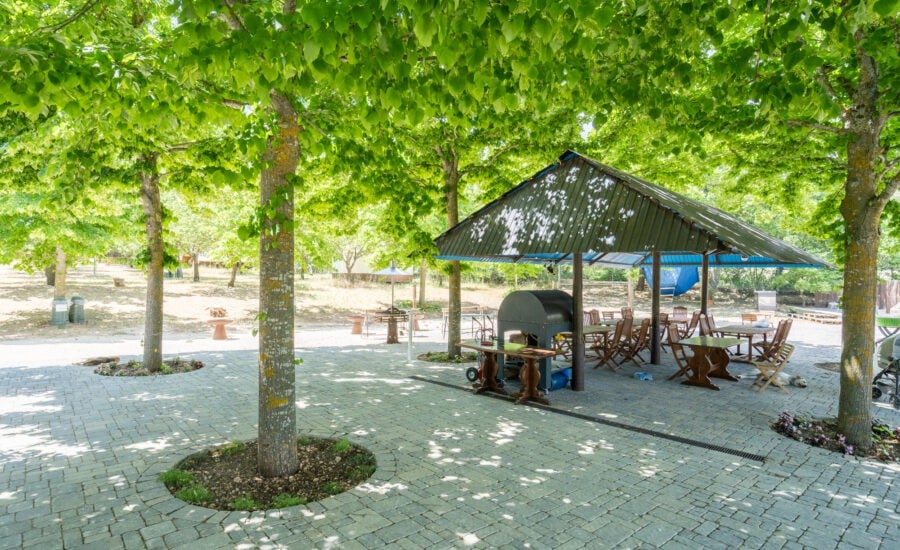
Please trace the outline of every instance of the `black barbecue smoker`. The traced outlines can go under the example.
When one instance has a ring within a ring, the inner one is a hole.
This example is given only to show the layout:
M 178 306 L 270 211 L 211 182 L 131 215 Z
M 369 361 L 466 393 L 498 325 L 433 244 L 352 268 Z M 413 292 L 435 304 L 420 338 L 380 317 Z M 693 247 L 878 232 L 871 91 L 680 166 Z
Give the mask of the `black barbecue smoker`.
M 573 330 L 573 297 L 567 293 L 559 290 L 523 290 L 511 292 L 501 303 L 497 316 L 498 326 L 498 344 L 503 345 L 508 332 L 521 332 L 526 334 L 526 345 L 552 350 L 554 336 L 559 333 Z M 551 358 L 546 358 L 539 361 L 540 379 L 538 387 L 542 390 L 549 391 L 551 384 Z M 501 356 L 500 373 L 505 365 Z

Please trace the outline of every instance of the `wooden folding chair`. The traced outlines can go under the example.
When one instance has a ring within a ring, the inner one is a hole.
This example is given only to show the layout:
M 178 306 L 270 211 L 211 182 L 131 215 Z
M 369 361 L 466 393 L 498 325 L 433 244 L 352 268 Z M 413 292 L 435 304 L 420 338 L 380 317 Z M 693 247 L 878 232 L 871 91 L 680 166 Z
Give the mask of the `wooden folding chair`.
M 779 374 L 787 363 L 795 349 L 794 345 L 788 343 L 784 343 L 779 346 L 777 351 L 770 359 L 762 361 L 754 361 L 752 364 L 760 371 L 755 381 L 753 382 L 752 387 L 758 387 L 757 391 L 761 392 L 771 384 L 786 392 L 788 391 L 777 379 Z
M 606 310 L 601 312 L 602 318 L 604 320 L 611 320 L 615 319 L 615 313 L 617 312 L 613 311 Z
M 620 363 L 615 360 L 618 356 L 622 355 L 625 344 L 631 340 L 632 334 L 633 319 L 630 317 L 626 317 L 617 322 L 613 337 L 607 340 L 605 349 L 602 358 L 595 368 L 604 365 L 608 366 L 611 370 L 615 371 L 620 367 Z
M 751 325 L 757 321 L 757 314 L 751 313 L 741 313 L 741 323 L 745 325 Z
M 691 337 L 697 329 L 699 321 L 701 314 L 699 310 L 695 310 L 692 315 L 690 320 L 686 327 L 680 332 L 680 338 L 682 339 Z
M 756 342 L 752 345 L 760 354 L 759 360 L 770 360 L 777 352 L 780 346 L 786 341 L 792 326 L 793 318 L 787 318 L 779 321 L 771 341 Z
M 688 357 L 683 346 L 677 343 L 679 339 L 678 325 L 673 321 L 670 322 L 667 334 L 668 345 L 672 351 L 673 357 L 675 358 L 676 364 L 679 370 L 668 378 L 672 380 L 681 376 L 689 374 L 688 363 Z
M 624 326 L 623 319 L 616 323 L 615 328 L 612 334 L 608 333 L 606 338 L 594 340 L 590 345 L 595 354 L 598 359 L 598 363 L 593 368 L 598 368 L 606 364 L 610 361 L 617 342 L 621 339 Z
M 599 310 L 595 309 L 592 309 L 588 312 L 590 317 L 590 325 L 599 325 L 601 319 Z
M 687 307 L 683 306 L 674 306 L 672 314 L 672 320 L 680 322 L 687 322 L 689 318 L 687 312 Z
M 630 307 L 622 307 L 620 311 L 621 311 L 621 314 L 622 318 L 633 318 L 633 309 Z
M 638 329 L 634 330 L 630 339 L 624 339 L 619 346 L 619 353 L 623 359 L 619 363 L 620 365 L 629 360 L 633 361 L 636 365 L 641 366 L 639 361 L 646 362 L 640 354 L 641 351 L 648 349 L 650 332 L 651 320 L 646 318 L 642 320 Z

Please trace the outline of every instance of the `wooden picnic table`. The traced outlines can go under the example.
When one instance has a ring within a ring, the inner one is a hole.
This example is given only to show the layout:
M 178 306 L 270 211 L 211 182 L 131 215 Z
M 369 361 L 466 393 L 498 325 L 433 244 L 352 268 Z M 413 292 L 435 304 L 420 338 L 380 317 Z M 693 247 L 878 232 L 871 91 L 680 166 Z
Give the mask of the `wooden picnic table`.
M 734 356 L 732 359 L 736 361 L 747 362 L 753 361 L 753 338 L 761 334 L 766 342 L 768 335 L 774 333 L 775 326 L 760 327 L 749 325 L 734 324 L 716 327 L 715 331 L 723 335 L 731 335 L 740 338 L 746 337 L 748 346 L 747 354 L 743 356 Z
M 484 361 L 482 369 L 482 382 L 473 384 L 476 394 L 488 391 L 507 395 L 506 390 L 496 382 L 498 367 L 496 355 L 501 354 L 508 357 L 515 357 L 523 359 L 524 363 L 520 375 L 522 390 L 511 395 L 516 399 L 516 404 L 522 404 L 529 400 L 548 405 L 549 401 L 537 387 L 540 377 L 540 373 L 537 367 L 537 360 L 557 355 L 557 351 L 531 347 L 523 347 L 519 344 L 506 344 L 500 347 L 496 343 L 485 345 L 478 341 L 466 341 L 460 343 L 461 347 L 478 351 L 484 354 Z
M 680 340 L 676 343 L 693 348 L 693 356 L 689 358 L 687 363 L 690 373 L 687 380 L 683 381 L 682 384 L 696 386 L 719 391 L 719 387 L 712 383 L 709 377 L 721 378 L 734 381 L 740 380 L 726 371 L 729 360 L 728 354 L 725 350 L 742 342 L 741 338 L 729 338 L 706 336 L 699 336 Z
M 583 336 L 586 346 L 593 344 L 599 344 L 600 340 L 606 338 L 608 333 L 614 331 L 615 325 L 597 324 L 599 325 L 588 325 L 583 328 Z M 558 355 L 562 355 L 567 360 L 571 360 L 574 347 L 573 337 L 573 333 L 569 331 L 565 331 L 557 334 L 556 343 Z

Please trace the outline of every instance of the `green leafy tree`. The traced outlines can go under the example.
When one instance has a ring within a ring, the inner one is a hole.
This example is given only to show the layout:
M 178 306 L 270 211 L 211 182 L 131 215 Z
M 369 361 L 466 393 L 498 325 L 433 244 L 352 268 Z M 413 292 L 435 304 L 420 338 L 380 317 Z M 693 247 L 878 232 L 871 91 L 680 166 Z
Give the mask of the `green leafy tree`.
M 672 104 L 699 124 L 708 123 L 707 131 L 729 132 L 748 138 L 745 144 L 772 144 L 757 157 L 782 167 L 792 159 L 803 159 L 796 167 L 809 172 L 799 178 L 784 178 L 780 185 L 789 197 L 801 189 L 798 182 L 818 182 L 822 206 L 816 216 L 821 232 L 835 237 L 843 269 L 843 342 L 838 424 L 848 441 L 863 448 L 871 445 L 870 390 L 873 368 L 877 265 L 883 215 L 900 187 L 896 142 L 900 134 L 900 68 L 897 2 L 890 0 L 870 2 L 812 2 L 782 5 L 749 1 L 720 5 L 716 10 L 703 10 L 700 2 L 683 2 L 677 7 L 694 18 L 684 36 L 693 37 L 700 53 L 658 74 L 671 80 Z M 793 176 L 797 170 L 783 169 L 782 176 Z M 839 222 L 827 214 L 837 210 Z M 805 158 L 794 151 L 814 153 Z M 701 146 L 695 138 L 691 146 Z

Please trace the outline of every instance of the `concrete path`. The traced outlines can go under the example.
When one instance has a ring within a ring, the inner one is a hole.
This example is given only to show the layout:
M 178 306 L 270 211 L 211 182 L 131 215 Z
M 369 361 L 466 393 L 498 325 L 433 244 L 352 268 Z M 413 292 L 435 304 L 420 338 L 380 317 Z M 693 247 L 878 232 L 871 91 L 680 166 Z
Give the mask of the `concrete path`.
M 799 346 L 788 370 L 806 376 L 810 388 L 756 393 L 748 380 L 722 383 L 718 393 L 666 381 L 672 365 L 589 370 L 584 393 L 560 389 L 550 394 L 552 406 L 570 415 L 467 393 L 463 366 L 407 361 L 407 345 L 386 345 L 381 336 L 350 336 L 348 327 L 298 331 L 297 411 L 300 432 L 325 436 L 346 436 L 375 452 L 379 466 L 371 481 L 347 493 L 305 506 L 258 513 L 218 512 L 185 504 L 171 496 L 156 477 L 183 457 L 208 446 L 256 437 L 257 383 L 255 339 L 233 331 L 228 341 L 212 341 L 207 334 L 165 341 L 166 355 L 199 358 L 208 366 L 190 374 L 135 379 L 102 377 L 70 363 L 94 355 L 139 353 L 139 342 L 0 343 L 0 548 L 456 548 L 737 548 L 896 548 L 900 537 L 897 482 L 899 467 L 822 451 L 776 435 L 767 425 L 783 410 L 820 416 L 836 414 L 839 376 L 813 364 L 838 360 L 841 328 L 797 321 L 790 340 Z M 440 327 L 416 335 L 412 354 L 441 349 Z M 899 412 L 878 406 L 877 416 L 900 426 Z M 636 370 L 652 372 L 654 381 L 634 380 Z M 746 366 L 735 366 L 731 372 L 750 374 Z

